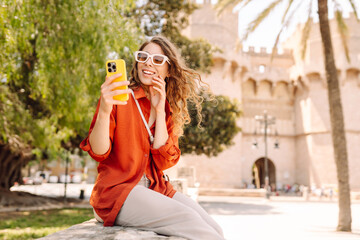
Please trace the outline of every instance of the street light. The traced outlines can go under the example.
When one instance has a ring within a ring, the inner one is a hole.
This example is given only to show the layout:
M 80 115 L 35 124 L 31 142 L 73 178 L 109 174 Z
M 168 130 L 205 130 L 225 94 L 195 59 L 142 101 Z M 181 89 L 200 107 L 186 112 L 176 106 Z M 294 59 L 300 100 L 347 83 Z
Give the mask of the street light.
M 267 158 L 268 152 L 267 143 L 268 131 L 268 127 L 276 123 L 276 118 L 267 114 L 267 113 L 266 109 L 263 114 L 264 115 L 256 115 L 254 120 L 260 123 L 260 130 L 262 125 L 263 126 L 264 132 L 265 155 L 264 168 L 265 166 L 265 185 L 264 187 L 266 191 L 266 198 L 269 199 L 270 195 L 269 175 L 268 166 L 268 156 Z M 274 148 L 279 148 L 279 144 L 278 139 L 276 138 L 274 146 Z M 253 146 L 258 146 L 258 142 L 257 144 L 256 140 L 253 144 Z M 277 130 L 275 134 L 277 138 L 277 132 Z M 255 136 L 256 134 L 256 129 L 255 131 Z
M 66 160 L 65 173 L 64 191 L 64 201 L 66 204 L 67 200 L 67 183 L 68 185 L 67 181 L 68 171 L 69 158 L 69 154 L 67 152 L 66 156 Z

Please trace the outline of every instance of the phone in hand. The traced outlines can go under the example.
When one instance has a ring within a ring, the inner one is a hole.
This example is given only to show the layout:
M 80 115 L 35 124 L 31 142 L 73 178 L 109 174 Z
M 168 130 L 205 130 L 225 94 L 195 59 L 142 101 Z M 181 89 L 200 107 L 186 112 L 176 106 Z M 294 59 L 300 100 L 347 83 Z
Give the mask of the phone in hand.
M 118 59 L 114 60 L 108 60 L 106 63 L 106 67 L 107 75 L 108 77 L 113 75 L 116 74 L 121 73 L 122 75 L 121 77 L 114 80 L 115 81 L 125 81 L 127 80 L 126 65 L 125 61 L 122 59 Z M 113 97 L 113 99 L 122 101 L 126 101 L 129 99 L 129 95 L 127 94 L 121 94 Z M 124 90 L 128 89 L 128 88 L 127 84 L 126 86 L 121 86 L 114 89 L 118 90 L 119 89 Z

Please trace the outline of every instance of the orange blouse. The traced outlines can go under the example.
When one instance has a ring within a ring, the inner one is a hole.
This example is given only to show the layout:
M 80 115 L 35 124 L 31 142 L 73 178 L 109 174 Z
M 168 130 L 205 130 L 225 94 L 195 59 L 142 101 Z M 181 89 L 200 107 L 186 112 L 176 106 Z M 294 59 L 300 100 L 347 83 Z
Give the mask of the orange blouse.
M 103 155 L 98 155 L 93 152 L 89 143 L 89 136 L 95 124 L 99 109 L 100 100 L 91 124 L 88 136 L 81 142 L 80 147 L 82 150 L 87 151 L 92 158 L 100 163 L 97 168 L 98 174 L 90 199 L 90 203 L 94 208 L 96 212 L 104 221 L 104 226 L 113 226 L 116 218 L 123 204 L 131 190 L 135 187 L 143 175 L 145 173 L 150 182 L 150 189 L 156 191 L 169 197 L 173 197 L 175 191 L 170 183 L 164 179 L 162 171 L 173 166 L 178 162 L 181 153 L 178 144 L 178 137 L 173 134 L 173 129 L 172 112 L 169 103 L 166 101 L 165 109 L 166 113 L 166 121 L 169 137 L 166 143 L 158 149 L 154 149 L 150 143 L 149 136 L 135 102 L 131 94 L 127 105 L 114 105 L 110 118 L 110 140 L 111 142 L 109 150 Z M 138 101 L 147 122 L 149 119 L 151 107 L 151 103 L 146 97 L 143 89 L 140 87 L 134 91 L 135 97 Z M 155 122 L 150 129 L 153 134 L 155 133 Z

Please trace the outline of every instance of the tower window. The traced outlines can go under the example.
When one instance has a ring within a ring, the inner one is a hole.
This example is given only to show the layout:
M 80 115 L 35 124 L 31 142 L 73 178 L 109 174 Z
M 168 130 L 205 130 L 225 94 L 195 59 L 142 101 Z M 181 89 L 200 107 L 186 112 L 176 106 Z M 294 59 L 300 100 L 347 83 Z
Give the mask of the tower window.
M 264 73 L 266 68 L 266 66 L 264 65 L 259 65 L 259 68 L 258 69 L 260 73 Z

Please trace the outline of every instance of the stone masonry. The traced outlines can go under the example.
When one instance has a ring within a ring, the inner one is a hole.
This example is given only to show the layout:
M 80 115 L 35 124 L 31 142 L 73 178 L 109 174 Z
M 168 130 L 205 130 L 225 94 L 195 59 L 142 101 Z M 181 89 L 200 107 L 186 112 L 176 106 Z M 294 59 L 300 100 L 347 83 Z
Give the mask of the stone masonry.
M 92 219 L 83 223 L 75 225 L 69 228 L 52 234 L 47 236 L 39 239 L 46 240 L 66 240 L 70 239 L 83 240 L 93 239 L 102 240 L 160 240 L 184 240 L 183 238 L 177 237 L 170 237 L 159 235 L 151 231 L 145 231 L 133 228 L 116 226 L 110 227 L 105 227 L 100 223 L 99 223 L 94 219 Z
M 305 58 L 301 58 L 303 24 L 298 26 L 295 32 L 282 44 L 283 52 L 276 51 L 271 62 L 271 53 L 264 48 L 256 49 L 250 46 L 248 50 L 239 48 L 238 26 L 241 16 L 231 10 L 226 11 L 218 17 L 210 0 L 205 0 L 201 7 L 194 12 L 190 19 L 190 26 L 183 32 L 191 39 L 203 38 L 224 51 L 213 56 L 213 65 L 209 74 L 201 74 L 202 79 L 209 84 L 214 93 L 225 95 L 239 102 L 243 112 L 238 124 L 243 130 L 234 139 L 234 144 L 216 157 L 208 158 L 206 156 L 184 155 L 176 167 L 193 167 L 196 171 L 196 181 L 200 183 L 200 188 L 242 188 L 264 178 L 264 159 L 265 155 L 264 136 L 254 118 L 267 110 L 269 115 L 276 117 L 276 123 L 270 130 L 268 140 L 268 156 L 270 167 L 270 182 L 273 187 L 281 188 L 285 185 L 299 184 L 317 188 L 332 188 L 336 194 L 337 180 L 332 142 L 328 99 L 319 24 L 314 21 L 307 42 Z M 348 29 L 347 42 L 350 50 L 349 55 L 350 61 L 346 60 L 343 44 L 334 19 L 330 19 L 334 52 L 340 84 L 348 152 L 350 186 L 353 191 L 360 191 L 360 124 L 360 112 L 358 108 L 360 84 L 360 23 L 352 13 L 344 19 Z M 273 148 L 276 141 L 280 142 L 280 148 Z M 252 147 L 256 140 L 257 148 Z M 257 128 L 257 135 L 253 134 Z M 175 177 L 169 174 L 171 179 Z

